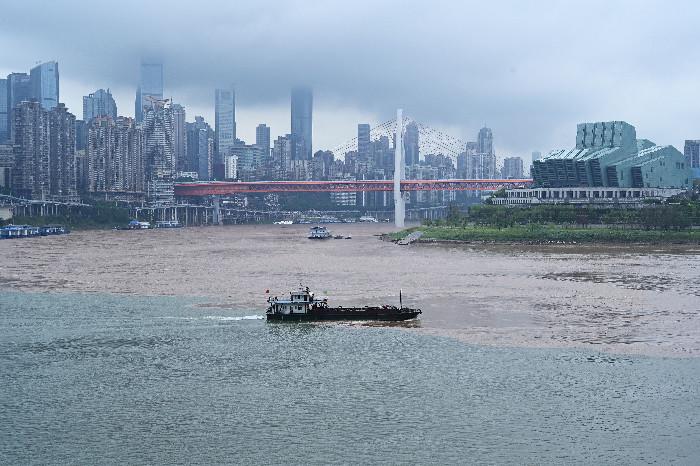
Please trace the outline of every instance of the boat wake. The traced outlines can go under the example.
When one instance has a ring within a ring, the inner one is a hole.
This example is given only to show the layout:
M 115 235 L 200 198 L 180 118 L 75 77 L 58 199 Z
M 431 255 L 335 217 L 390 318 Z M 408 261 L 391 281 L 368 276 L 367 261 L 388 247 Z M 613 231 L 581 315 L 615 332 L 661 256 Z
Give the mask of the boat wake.
M 262 315 L 248 315 L 246 316 L 204 316 L 203 319 L 223 321 L 232 321 L 253 320 L 262 320 L 266 317 Z

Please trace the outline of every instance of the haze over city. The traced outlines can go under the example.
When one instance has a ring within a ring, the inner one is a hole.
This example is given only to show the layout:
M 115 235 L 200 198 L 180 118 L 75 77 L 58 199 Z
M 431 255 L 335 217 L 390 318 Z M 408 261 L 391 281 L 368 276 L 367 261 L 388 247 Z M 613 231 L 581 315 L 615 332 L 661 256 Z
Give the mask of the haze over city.
M 692 1 L 674 2 L 671 9 L 666 2 L 590 1 L 584 7 L 557 1 L 433 2 L 319 2 L 297 1 L 240 2 L 210 1 L 192 5 L 162 1 L 116 3 L 101 11 L 80 1 L 47 2 L 6 2 L 0 22 L 0 37 L 3 47 L 0 76 L 32 67 L 38 61 L 57 60 L 61 67 L 61 98 L 73 113 L 80 114 L 82 96 L 101 88 L 111 88 L 121 114 L 131 115 L 141 60 L 163 62 L 165 95 L 186 107 L 189 115 L 200 115 L 213 122 L 214 88 L 234 85 L 237 93 L 237 125 L 240 138 L 252 141 L 257 123 L 267 122 L 275 136 L 289 132 L 289 88 L 304 84 L 314 89 L 314 148 L 331 149 L 355 136 L 356 123 L 364 121 L 375 124 L 391 119 L 398 106 L 414 118 L 469 141 L 483 125 L 493 128 L 497 155 L 529 157 L 530 152 L 571 146 L 571 128 L 581 121 L 625 120 L 631 122 L 652 141 L 681 147 L 700 118 L 697 50 L 686 46 L 695 41 L 695 26 L 700 19 L 700 7 Z M 31 18 L 31 27 L 17 18 Z
M 0 464 L 360 464 L 690 464 L 700 458 L 700 177 L 700 3 L 685 0 L 491 1 L 305 0 L 97 1 L 0 0 Z

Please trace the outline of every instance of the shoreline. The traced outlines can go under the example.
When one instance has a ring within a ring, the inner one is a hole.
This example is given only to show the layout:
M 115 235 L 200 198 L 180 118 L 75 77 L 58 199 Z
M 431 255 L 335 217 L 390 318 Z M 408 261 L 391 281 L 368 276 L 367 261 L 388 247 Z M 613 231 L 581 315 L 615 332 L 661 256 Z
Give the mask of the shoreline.
M 393 233 L 386 233 L 380 236 L 383 241 L 397 242 L 412 233 L 418 231 L 423 232 L 422 236 L 411 243 L 424 244 L 455 244 L 549 246 L 555 245 L 570 246 L 696 246 L 700 246 L 700 230 L 653 230 L 610 228 L 570 228 L 559 225 L 538 226 L 534 227 L 511 227 L 499 228 L 478 226 L 458 227 L 430 226 L 409 228 Z

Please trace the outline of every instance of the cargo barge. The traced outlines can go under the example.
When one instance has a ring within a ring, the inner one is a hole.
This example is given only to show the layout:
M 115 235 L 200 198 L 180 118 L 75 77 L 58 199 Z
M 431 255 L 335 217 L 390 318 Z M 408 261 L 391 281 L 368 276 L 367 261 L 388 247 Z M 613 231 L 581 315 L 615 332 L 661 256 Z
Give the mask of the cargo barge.
M 400 295 L 400 306 L 387 305 L 355 307 L 330 307 L 326 299 L 317 299 L 308 287 L 302 287 L 297 291 L 291 291 L 289 299 L 268 298 L 269 305 L 266 312 L 267 321 L 312 321 L 357 320 L 401 321 L 414 319 L 423 312 L 419 309 L 404 307 Z

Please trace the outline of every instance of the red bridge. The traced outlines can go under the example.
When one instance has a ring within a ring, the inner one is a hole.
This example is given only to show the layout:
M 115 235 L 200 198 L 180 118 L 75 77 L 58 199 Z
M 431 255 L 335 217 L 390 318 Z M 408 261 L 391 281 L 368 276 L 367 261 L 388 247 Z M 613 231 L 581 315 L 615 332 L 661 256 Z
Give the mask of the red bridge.
M 260 193 L 319 192 L 348 192 L 393 191 L 393 180 L 359 180 L 357 181 L 270 181 L 248 182 L 201 182 L 179 183 L 175 184 L 175 196 L 197 196 Z M 401 191 L 437 191 L 441 190 L 458 191 L 479 191 L 484 190 L 493 191 L 505 188 L 526 187 L 531 184 L 532 179 L 508 180 L 455 180 L 401 180 Z

